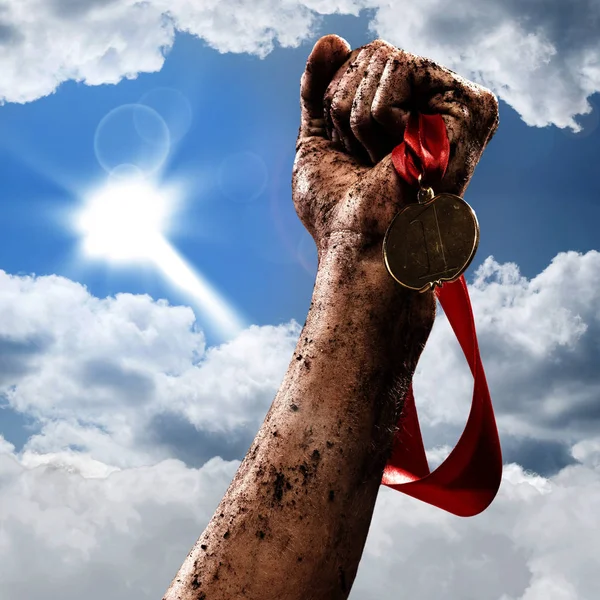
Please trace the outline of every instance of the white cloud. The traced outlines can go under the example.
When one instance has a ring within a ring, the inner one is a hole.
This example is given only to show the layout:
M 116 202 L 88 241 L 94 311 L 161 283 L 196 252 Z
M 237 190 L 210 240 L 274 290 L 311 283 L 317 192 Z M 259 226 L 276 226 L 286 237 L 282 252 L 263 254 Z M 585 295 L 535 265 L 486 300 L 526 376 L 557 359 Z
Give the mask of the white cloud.
M 189 308 L 172 306 L 145 296 L 119 295 L 115 298 L 96 299 L 82 286 L 60 277 L 16 277 L 0 272 L 0 394 L 9 408 L 36 420 L 40 429 L 26 441 L 25 450 L 43 455 L 78 450 L 95 460 L 119 467 L 147 465 L 174 455 L 197 467 L 216 454 L 229 458 L 243 457 L 274 397 L 291 356 L 300 328 L 295 322 L 278 326 L 252 327 L 227 344 L 207 349 Z M 599 353 L 596 341 L 600 335 L 599 292 L 594 283 L 600 276 L 600 252 L 559 254 L 545 271 L 530 280 L 522 277 L 515 265 L 500 265 L 490 258 L 483 263 L 470 287 L 484 362 L 507 458 L 549 475 L 576 458 L 568 449 L 597 435 L 600 418 L 597 405 L 600 394 Z M 441 457 L 440 448 L 454 445 L 467 417 L 473 382 L 445 316 L 440 313 L 417 370 L 415 392 L 426 443 L 436 461 Z
M 83 596 L 90 600 L 135 598 L 141 600 L 160 597 L 219 502 L 239 463 L 213 459 L 197 470 L 178 461 L 168 460 L 149 467 L 124 469 L 106 476 L 84 477 L 79 473 L 91 470 L 80 456 L 80 471 L 69 468 L 63 459 L 41 457 L 38 467 L 0 453 L 0 582 L 0 600 L 31 600 L 42 596 L 78 600 Z M 381 490 L 356 584 L 350 597 L 383 600 L 404 596 L 428 600 L 437 598 L 491 600 L 549 600 L 594 598 L 600 582 L 595 558 L 600 554 L 600 537 L 589 534 L 600 527 L 600 471 L 582 465 L 567 468 L 548 480 L 528 473 L 515 465 L 506 465 L 500 492 L 492 507 L 476 518 L 461 519 L 388 489 Z
M 600 436 L 599 436 L 583 440 L 579 442 L 572 447 L 571 452 L 574 458 L 581 463 L 596 469 L 600 468 Z
M 108 476 L 83 477 L 80 473 L 96 470 L 98 465 L 88 465 L 83 457 L 76 458 L 81 468 L 74 471 L 65 466 L 65 457 L 40 457 L 40 466 L 0 453 L 0 582 L 0 600 L 31 600 L 42 597 L 70 600 L 110 598 L 116 600 L 158 598 L 165 591 L 187 553 L 210 518 L 239 464 L 214 458 L 199 469 L 193 469 L 176 460 L 168 460 L 152 466 L 114 472 Z
M 287 325 L 258 327 L 254 326 L 243 332 L 232 342 L 208 350 L 201 368 L 188 369 L 179 377 L 168 378 L 161 393 L 165 399 L 165 407 L 179 412 L 200 429 L 215 432 L 228 432 L 247 425 L 257 426 L 257 415 L 263 416 L 275 395 L 288 364 L 299 333 L 299 327 L 294 321 Z
M 152 0 L 141 2 L 134 0 L 9 0 L 0 5 L 0 45 L 11 50 L 0 54 L 0 71 L 3 75 L 0 85 L 0 97 L 12 102 L 27 102 L 53 92 L 61 82 L 69 80 L 82 81 L 90 85 L 117 82 L 124 77 L 131 78 L 142 72 L 155 72 L 161 69 L 166 54 L 173 44 L 176 29 L 202 37 L 209 45 L 223 52 L 247 52 L 263 56 L 272 51 L 275 39 L 283 46 L 295 46 L 312 33 L 314 14 L 301 3 L 293 1 L 261 0 L 252 3 L 178 0 Z
M 84 81 L 89 84 L 116 83 L 123 77 L 131 77 L 140 72 L 154 72 L 160 69 L 164 61 L 163 49 L 172 46 L 174 34 L 173 23 L 152 6 L 131 0 L 100 0 L 77 3 L 71 0 L 10 0 L 1 4 L 0 17 L 3 23 L 3 46 L 11 50 L 0 53 L 0 69 L 3 74 L 0 97 L 9 101 L 24 102 L 49 94 L 62 82 L 69 80 Z
M 599 291 L 594 282 L 600 277 L 600 252 L 591 251 L 584 255 L 573 252 L 559 254 L 543 272 L 530 280 L 522 276 L 515 264 L 500 265 L 489 257 L 478 269 L 470 291 L 482 355 L 501 434 L 548 442 L 559 442 L 568 445 L 595 435 L 600 425 L 598 402 L 600 395 L 600 374 L 597 369 L 600 359 L 600 350 L 597 343 L 600 333 Z M 419 365 L 415 385 L 415 393 L 422 423 L 432 436 L 436 426 L 446 432 L 452 427 L 455 439 L 432 439 L 433 445 L 454 443 L 468 414 L 472 391 L 472 379 L 455 337 L 444 315 L 440 313 Z
M 160 70 L 178 31 L 190 33 L 221 52 L 245 52 L 264 57 L 278 44 L 289 48 L 316 37 L 321 15 L 340 14 L 357 15 L 366 8 L 373 34 L 410 51 L 436 59 L 460 73 L 491 88 L 520 114 L 528 125 L 578 128 L 573 116 L 590 112 L 589 96 L 600 90 L 600 44 L 597 33 L 600 11 L 596 0 L 583 0 L 575 11 L 558 0 L 534 3 L 463 0 L 423 0 L 417 3 L 399 0 L 244 0 L 145 0 L 5 0 L 0 3 L 0 47 L 9 50 L 0 53 L 0 101 L 27 102 L 53 92 L 62 81 L 75 80 L 95 85 Z
M 14 445 L 10 443 L 0 434 L 0 455 L 3 454 L 8 454 L 13 453 L 15 449 Z
M 425 55 L 489 87 L 518 112 L 527 124 L 542 127 L 550 124 L 578 129 L 573 115 L 590 113 L 591 107 L 586 98 L 600 90 L 600 44 L 596 35 L 600 10 L 594 0 L 582 2 L 575 11 L 559 0 L 530 3 L 511 0 L 507 2 L 464 0 L 449 2 L 442 0 L 425 0 L 418 3 L 406 2 L 383 3 L 371 24 L 372 29 L 381 37 L 412 52 Z
M 580 465 L 568 467 L 549 480 L 524 472 L 518 465 L 505 465 L 502 485 L 499 494 L 490 508 L 475 518 L 461 519 L 388 489 L 381 490 L 355 587 L 351 596 L 368 600 L 404 597 L 425 600 L 441 598 L 491 600 L 578 600 L 596 597 L 600 587 L 597 560 L 600 550 L 600 538 L 592 533 L 600 528 L 600 515 L 597 509 L 600 498 L 600 471 Z
M 23 451 L 19 459 L 20 463 L 25 467 L 30 469 L 42 466 L 46 466 L 51 469 L 60 469 L 70 473 L 78 474 L 88 479 L 97 478 L 104 478 L 120 469 L 93 459 L 82 452 L 58 452 L 46 454 L 41 454 L 29 451 Z M 10 452 L 14 454 L 14 446 Z
M 272 327 L 252 327 L 226 345 L 207 349 L 190 309 L 127 294 L 99 300 L 82 286 L 60 277 L 19 277 L 0 272 L 0 390 L 11 408 L 38 419 L 43 429 L 29 440 L 20 454 L 0 436 L 0 600 L 31 599 L 42 596 L 66 598 L 156 598 L 163 592 L 221 498 L 239 463 L 222 460 L 225 437 L 254 436 L 280 382 L 300 331 L 296 323 Z M 500 265 L 490 258 L 479 268 L 471 292 L 483 355 L 503 440 L 511 436 L 540 445 L 557 439 L 578 462 L 546 478 L 507 464 L 499 496 L 488 510 L 473 519 L 460 519 L 383 487 L 352 597 L 382 600 L 401 594 L 422 599 L 532 600 L 593 598 L 600 585 L 595 559 L 600 553 L 600 538 L 589 533 L 599 528 L 600 479 L 597 400 L 600 377 L 597 371 L 600 328 L 599 294 L 600 252 L 559 254 L 542 273 L 528 281 L 513 264 Z M 441 313 L 418 370 L 416 394 L 434 465 L 443 459 L 466 418 L 471 389 L 464 359 Z M 203 457 L 199 470 L 171 458 L 190 430 Z M 240 457 L 246 450 L 242 442 L 235 450 Z
M 36 419 L 42 430 L 28 440 L 25 449 L 40 453 L 62 452 L 74 448 L 87 452 L 95 459 L 118 466 L 151 464 L 172 455 L 166 439 L 157 440 L 162 420 L 175 416 L 199 429 L 243 440 L 249 444 L 273 399 L 292 353 L 299 331 L 297 323 L 278 326 L 252 327 L 227 344 L 206 350 L 203 334 L 197 329 L 191 308 L 173 306 L 147 297 L 121 293 L 114 298 L 96 299 L 81 285 L 60 277 L 19 277 L 0 272 L 0 394 L 10 408 Z

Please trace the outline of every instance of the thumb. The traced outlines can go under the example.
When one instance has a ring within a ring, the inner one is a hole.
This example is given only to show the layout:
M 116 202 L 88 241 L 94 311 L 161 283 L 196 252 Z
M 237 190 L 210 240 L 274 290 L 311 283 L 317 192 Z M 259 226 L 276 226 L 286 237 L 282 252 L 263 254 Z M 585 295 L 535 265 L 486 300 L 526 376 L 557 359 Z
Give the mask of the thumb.
M 340 67 L 347 59 L 351 51 L 349 44 L 339 36 L 331 34 L 320 38 L 315 45 L 307 61 L 306 68 L 301 79 L 301 123 L 298 142 L 305 138 L 314 137 L 327 138 L 325 126 L 323 100 L 327 87 Z

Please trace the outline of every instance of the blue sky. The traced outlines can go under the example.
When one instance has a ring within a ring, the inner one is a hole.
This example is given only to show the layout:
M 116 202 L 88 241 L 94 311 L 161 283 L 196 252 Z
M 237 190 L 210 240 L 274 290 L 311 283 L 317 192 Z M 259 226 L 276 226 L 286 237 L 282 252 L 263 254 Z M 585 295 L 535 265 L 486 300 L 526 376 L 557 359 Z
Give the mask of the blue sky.
M 0 86 L 0 288 L 0 514 L 9 515 L 0 524 L 0 600 L 39 598 L 38 584 L 12 575 L 28 565 L 40 581 L 53 571 L 50 597 L 127 598 L 126 579 L 138 587 L 140 598 L 159 597 L 211 515 L 263 419 L 282 378 L 309 305 L 316 269 L 314 244 L 296 217 L 291 200 L 291 173 L 299 116 L 299 82 L 308 53 L 319 35 L 338 32 L 356 48 L 379 36 L 410 51 L 426 55 L 493 89 L 500 98 L 500 127 L 476 170 L 466 196 L 481 221 L 481 244 L 468 274 L 481 344 L 504 449 L 505 477 L 498 499 L 483 516 L 462 522 L 388 490 L 382 490 L 353 597 L 393 599 L 396 569 L 412 574 L 420 598 L 438 598 L 444 589 L 458 600 L 475 590 L 477 599 L 589 599 L 600 586 L 596 562 L 600 547 L 586 533 L 599 523 L 592 506 L 600 500 L 600 385 L 599 240 L 600 50 L 596 37 L 599 12 L 590 5 L 587 17 L 563 14 L 558 2 L 546 0 L 544 12 L 513 2 L 488 2 L 482 13 L 471 0 L 459 0 L 453 14 L 443 2 L 414 3 L 353 0 L 268 3 L 192 7 L 177 1 L 168 10 L 161 0 L 140 4 L 118 0 L 76 3 L 54 0 L 33 20 L 24 18 L 34 1 L 0 3 Z M 179 290 L 154 266 L 86 258 L 80 250 L 81 237 L 68 220 L 111 178 L 105 167 L 134 156 L 143 164 L 167 149 L 153 180 L 158 189 L 177 185 L 180 203 L 167 236 L 174 249 L 239 313 L 243 327 L 236 335 L 222 333 L 194 297 Z M 440 314 L 416 376 L 417 400 L 430 459 L 435 465 L 458 438 L 467 415 L 472 382 L 445 320 Z M 135 113 L 149 116 L 154 133 L 169 130 L 170 145 L 157 148 L 119 118 Z M 55 542 L 78 569 L 78 578 L 59 559 L 30 561 L 31 547 L 52 548 Z M 140 546 L 168 548 L 169 561 L 150 548 L 144 566 L 118 556 Z M 574 504 L 579 508 L 568 524 L 558 517 Z M 456 539 L 461 540 L 464 556 L 450 559 Z M 572 557 L 561 552 L 568 544 L 581 550 Z M 483 559 L 481 578 L 469 565 Z M 408 541 L 402 532 L 417 525 Z
M 245 313 L 249 324 L 270 324 L 295 319 L 302 323 L 310 300 L 316 261 L 313 244 L 296 217 L 291 201 L 290 181 L 298 123 L 298 84 L 310 41 L 295 49 L 278 49 L 263 59 L 245 54 L 221 54 L 189 35 L 179 35 L 161 71 L 111 85 L 92 87 L 71 82 L 63 84 L 55 94 L 24 105 L 6 104 L 0 111 L 2 165 L 1 226 L 3 268 L 10 273 L 60 274 L 85 284 L 94 295 L 103 296 L 121 292 L 146 293 L 175 302 L 184 302 L 155 272 L 77 261 L 74 233 L 50 223 L 46 211 L 58 207 L 75 210 L 85 193 L 108 177 L 94 153 L 94 136 L 101 119 L 116 107 L 146 99 L 152 106 L 152 94 L 167 88 L 183 93 L 190 103 L 192 123 L 184 138 L 172 148 L 161 176 L 164 182 L 184 176 L 187 183 L 182 213 L 183 231 L 170 237 L 179 251 Z M 466 197 L 476 210 L 482 229 L 481 245 L 471 270 L 492 254 L 499 262 L 516 262 L 525 276 L 536 275 L 558 252 L 570 249 L 585 252 L 598 246 L 596 224 L 600 219 L 598 189 L 594 182 L 600 133 L 595 115 L 581 119 L 591 124 L 578 135 L 550 126 L 543 128 L 528 127 L 508 104 L 500 102 L 501 127 L 480 163 Z M 355 48 L 371 40 L 365 20 L 338 17 L 325 20 L 320 32 L 340 31 Z M 258 197 L 248 202 L 262 182 L 248 164 L 248 187 L 226 160 L 238 152 L 252 152 L 264 162 L 266 185 Z M 229 183 L 230 190 L 219 188 L 219 169 L 224 162 Z M 169 97 L 164 93 L 159 109 L 168 110 Z

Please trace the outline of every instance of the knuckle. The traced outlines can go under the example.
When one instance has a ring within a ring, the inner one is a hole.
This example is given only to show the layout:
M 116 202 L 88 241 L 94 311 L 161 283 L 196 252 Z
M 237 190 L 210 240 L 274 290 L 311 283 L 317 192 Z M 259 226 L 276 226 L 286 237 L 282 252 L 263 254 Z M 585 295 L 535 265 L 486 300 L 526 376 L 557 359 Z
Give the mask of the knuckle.
M 398 80 L 398 78 L 409 78 L 413 69 L 413 63 L 411 62 L 410 55 L 402 50 L 398 50 L 388 57 L 387 63 L 383 74 L 381 84 L 389 86 Z
M 493 93 L 488 90 L 487 105 L 487 109 L 485 113 L 485 119 L 486 123 L 485 128 L 488 142 L 493 136 L 498 128 L 499 124 L 499 110 L 498 99 Z
M 471 125 L 477 130 L 483 127 L 487 129 L 497 120 L 498 112 L 498 102 L 494 94 L 486 88 L 467 79 L 445 67 L 431 60 L 420 57 L 411 57 L 408 61 L 417 81 L 417 85 L 428 98 L 427 103 L 431 106 L 435 105 L 446 106 L 445 111 L 463 121 L 471 121 Z
M 412 53 L 407 51 L 401 51 L 400 55 L 396 57 L 399 64 L 409 72 L 419 72 L 434 71 L 439 65 L 432 60 Z
M 367 47 L 362 47 L 354 50 L 350 55 L 348 60 L 346 64 L 347 68 L 345 71 L 347 72 L 355 69 L 359 61 L 360 56 L 364 51 Z
M 491 128 L 495 127 L 498 120 L 499 109 L 498 105 L 498 101 L 495 95 L 488 89 L 477 84 L 471 84 L 471 113 L 477 123 L 476 128 L 487 131 Z
M 496 120 L 498 116 L 499 112 L 499 104 L 496 95 L 489 90 L 484 87 L 484 97 L 485 111 L 488 117 L 492 120 Z
M 382 98 L 381 94 L 376 94 L 376 95 L 371 106 L 371 113 L 373 118 L 378 122 L 382 123 L 386 121 L 386 117 L 388 112 L 388 108 Z
M 373 51 L 380 50 L 384 50 L 393 51 L 396 49 L 393 45 L 386 41 L 382 39 L 378 38 L 378 39 L 374 40 L 365 46 L 365 48 L 369 48 Z
M 362 48 L 358 54 L 355 59 L 350 65 L 348 71 L 348 75 L 358 71 L 359 67 L 364 67 L 365 64 L 368 64 L 369 59 L 373 52 L 373 49 L 368 46 Z
M 350 118 L 350 126 L 353 132 L 360 132 L 365 130 L 370 124 L 371 119 L 369 115 L 363 110 L 357 108 L 352 110 Z
M 381 62 L 385 62 L 389 58 L 396 52 L 395 48 L 390 48 L 387 46 L 381 46 L 374 51 L 371 57 L 370 62 L 371 66 Z
M 365 67 L 372 63 L 374 57 L 378 57 L 379 60 L 384 59 L 392 55 L 396 50 L 396 48 L 387 42 L 378 39 L 361 48 L 359 53 L 351 66 L 352 70 L 354 70 L 360 65 Z

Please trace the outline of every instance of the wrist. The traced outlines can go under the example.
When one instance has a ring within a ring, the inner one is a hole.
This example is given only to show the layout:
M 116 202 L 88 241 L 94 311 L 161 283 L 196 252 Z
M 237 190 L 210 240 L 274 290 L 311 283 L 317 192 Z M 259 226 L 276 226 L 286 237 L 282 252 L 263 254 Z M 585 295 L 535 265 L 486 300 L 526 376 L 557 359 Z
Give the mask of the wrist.
M 414 292 L 403 287 L 394 280 L 386 268 L 382 252 L 383 237 L 374 237 L 352 231 L 340 231 L 327 235 L 319 241 L 319 263 L 315 285 L 315 290 L 320 291 L 321 295 L 331 297 L 334 308 L 340 308 L 343 303 L 349 303 L 355 308 L 370 312 L 374 311 L 384 313 L 394 312 L 394 307 L 417 298 Z
M 385 266 L 382 253 L 382 240 L 375 240 L 357 232 L 344 231 L 334 233 L 321 240 L 319 251 L 319 264 L 311 308 L 307 321 L 312 327 L 320 330 L 323 337 L 328 338 L 333 331 L 342 332 L 349 337 L 349 343 L 357 347 L 368 346 L 370 355 L 383 367 L 389 360 L 412 374 L 434 321 L 435 315 L 435 297 L 433 292 L 420 293 L 406 289 L 397 283 L 388 272 Z

